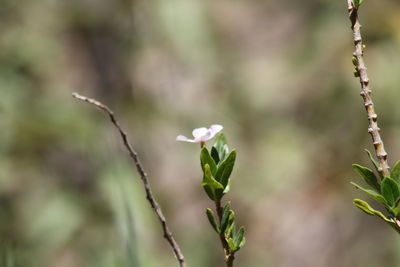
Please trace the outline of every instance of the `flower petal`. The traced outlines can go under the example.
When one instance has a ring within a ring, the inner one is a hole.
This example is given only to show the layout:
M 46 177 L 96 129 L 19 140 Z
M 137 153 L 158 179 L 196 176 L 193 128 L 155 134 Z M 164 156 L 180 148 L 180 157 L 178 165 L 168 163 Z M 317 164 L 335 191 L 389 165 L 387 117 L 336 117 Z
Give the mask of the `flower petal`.
M 199 142 L 204 142 L 211 139 L 213 137 L 209 137 L 211 136 L 211 131 L 208 129 L 206 133 L 197 140 L 197 139 L 196 137 L 195 140 L 196 140 Z
M 223 126 L 218 124 L 213 124 L 215 125 L 211 125 L 209 129 L 210 130 L 210 134 L 209 139 L 211 139 L 218 133 L 223 129 Z
M 193 130 L 192 134 L 195 138 L 195 140 L 201 140 L 202 137 L 206 135 L 207 135 L 209 130 L 207 128 L 203 127 L 201 128 L 197 128 Z
M 181 141 L 194 143 L 197 142 L 196 140 L 192 139 L 190 139 L 182 135 L 178 135 L 176 138 L 177 141 Z

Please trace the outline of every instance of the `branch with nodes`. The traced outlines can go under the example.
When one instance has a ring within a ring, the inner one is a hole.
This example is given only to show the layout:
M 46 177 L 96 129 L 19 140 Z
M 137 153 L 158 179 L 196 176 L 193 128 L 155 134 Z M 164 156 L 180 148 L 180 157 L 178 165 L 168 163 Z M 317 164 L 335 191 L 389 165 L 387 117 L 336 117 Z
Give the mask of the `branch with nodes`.
M 353 169 L 357 172 L 360 177 L 370 188 L 365 188 L 353 182 L 351 184 L 374 200 L 385 208 L 386 212 L 382 212 L 371 207 L 368 202 L 360 199 L 354 199 L 353 204 L 364 212 L 369 215 L 378 217 L 393 228 L 396 232 L 400 233 L 400 161 L 396 162 L 391 171 L 388 164 L 387 157 L 383 142 L 379 133 L 380 129 L 377 122 L 377 115 L 374 110 L 374 105 L 372 101 L 371 92 L 366 66 L 363 59 L 365 47 L 362 42 L 361 31 L 361 26 L 358 15 L 359 9 L 364 0 L 347 0 L 347 6 L 353 34 L 353 38 L 355 49 L 352 59 L 353 64 L 355 68 L 353 72 L 354 76 L 359 78 L 361 89 L 360 95 L 363 97 L 365 108 L 367 112 L 368 122 L 368 131 L 371 135 L 377 159 L 373 158 L 369 151 L 367 151 L 369 157 L 372 163 L 379 174 L 378 176 L 369 168 L 357 164 L 353 164 Z
M 152 193 L 151 187 L 149 183 L 147 175 L 142 165 L 136 152 L 131 145 L 128 139 L 126 132 L 121 128 L 120 124 L 114 115 L 113 111 L 108 107 L 97 100 L 80 95 L 77 93 L 73 93 L 72 96 L 77 99 L 86 102 L 95 106 L 106 112 L 108 115 L 110 120 L 115 127 L 118 131 L 122 139 L 123 143 L 129 154 L 143 183 L 146 195 L 146 198 L 150 204 L 160 223 L 162 227 L 164 233 L 164 237 L 168 242 L 173 251 L 173 252 L 179 263 L 179 267 L 187 267 L 184 257 L 178 244 L 175 240 L 168 226 L 164 215 L 158 203 L 155 199 Z
M 353 55 L 353 63 L 356 68 L 354 73 L 356 77 L 359 77 L 361 88 L 360 94 L 364 101 L 364 105 L 367 112 L 368 124 L 368 131 L 371 135 L 376 155 L 379 162 L 379 171 L 385 178 L 390 176 L 389 166 L 387 160 L 387 156 L 382 139 L 380 135 L 380 129 L 377 122 L 377 114 L 375 113 L 374 106 L 371 95 L 371 90 L 369 84 L 369 80 L 366 66 L 363 59 L 363 54 L 364 46 L 362 42 L 361 29 L 361 25 L 358 16 L 358 9 L 363 0 L 347 0 L 349 17 L 351 22 L 351 28 L 353 32 L 353 37 L 355 48 Z

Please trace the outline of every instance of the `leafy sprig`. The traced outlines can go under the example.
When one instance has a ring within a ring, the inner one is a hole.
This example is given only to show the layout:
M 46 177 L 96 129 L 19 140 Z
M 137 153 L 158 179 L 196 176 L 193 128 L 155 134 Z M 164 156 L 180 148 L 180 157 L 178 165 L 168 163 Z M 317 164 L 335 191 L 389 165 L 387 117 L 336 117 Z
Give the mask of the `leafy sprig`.
M 376 175 L 374 171 L 366 167 L 356 164 L 352 164 L 353 168 L 361 178 L 370 188 L 363 187 L 353 182 L 350 183 L 366 194 L 386 209 L 388 215 L 384 215 L 383 213 L 372 208 L 367 202 L 360 199 L 354 199 L 353 201 L 354 205 L 369 215 L 376 216 L 387 223 L 400 233 L 400 220 L 399 222 L 400 214 L 400 161 L 397 161 L 392 170 L 389 177 L 388 176 L 384 177 L 380 175 Z M 378 166 L 376 160 L 371 155 L 369 151 L 367 152 L 373 164 L 376 168 Z
M 227 202 L 222 208 L 221 201 L 225 194 L 229 193 L 230 187 L 231 175 L 235 164 L 236 156 L 236 150 L 231 150 L 230 152 L 225 136 L 220 132 L 216 137 L 215 142 L 211 149 L 211 154 L 205 145 L 203 146 L 200 155 L 200 161 L 203 172 L 203 180 L 201 184 L 207 195 L 215 203 L 216 211 L 216 215 L 210 207 L 205 211 L 211 226 L 219 236 L 224 250 L 225 257 L 225 261 L 228 267 L 233 265 L 235 253 L 243 247 L 245 243 L 245 229 L 243 226 L 237 229 L 235 219 L 235 213 L 231 208 L 230 202 Z

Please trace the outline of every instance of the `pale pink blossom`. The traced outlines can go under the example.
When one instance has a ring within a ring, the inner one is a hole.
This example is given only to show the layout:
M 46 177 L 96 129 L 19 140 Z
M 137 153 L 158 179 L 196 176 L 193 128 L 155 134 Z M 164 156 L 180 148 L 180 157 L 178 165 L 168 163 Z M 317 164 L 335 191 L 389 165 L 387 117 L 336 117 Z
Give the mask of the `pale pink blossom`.
M 181 141 L 183 141 L 193 143 L 198 143 L 203 144 L 207 141 L 215 137 L 216 134 L 220 132 L 223 128 L 223 126 L 221 125 L 215 124 L 210 126 L 210 128 L 204 128 L 206 127 L 198 128 L 194 129 L 192 132 L 194 139 L 190 139 L 185 136 L 181 135 L 177 136 L 176 140 Z

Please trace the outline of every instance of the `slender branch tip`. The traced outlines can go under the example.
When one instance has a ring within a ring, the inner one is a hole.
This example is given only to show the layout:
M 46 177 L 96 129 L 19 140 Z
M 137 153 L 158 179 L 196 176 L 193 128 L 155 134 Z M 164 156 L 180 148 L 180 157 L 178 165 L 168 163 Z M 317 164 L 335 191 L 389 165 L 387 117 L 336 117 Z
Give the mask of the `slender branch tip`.
M 168 241 L 169 244 L 172 249 L 175 256 L 178 261 L 180 267 L 187 267 L 184 257 L 178 244 L 173 237 L 172 233 L 167 225 L 165 217 L 158 203 L 154 197 L 151 188 L 150 184 L 148 180 L 147 175 L 139 159 L 137 152 L 133 148 L 128 139 L 127 133 L 123 130 L 118 121 L 114 115 L 113 111 L 107 106 L 100 102 L 95 99 L 84 96 L 77 93 L 73 91 L 72 96 L 77 99 L 91 104 L 101 109 L 107 113 L 111 122 L 120 134 L 122 140 L 124 145 L 130 156 L 142 181 L 146 195 L 146 198 L 151 206 L 152 209 L 156 215 L 161 225 L 164 234 L 164 238 Z

